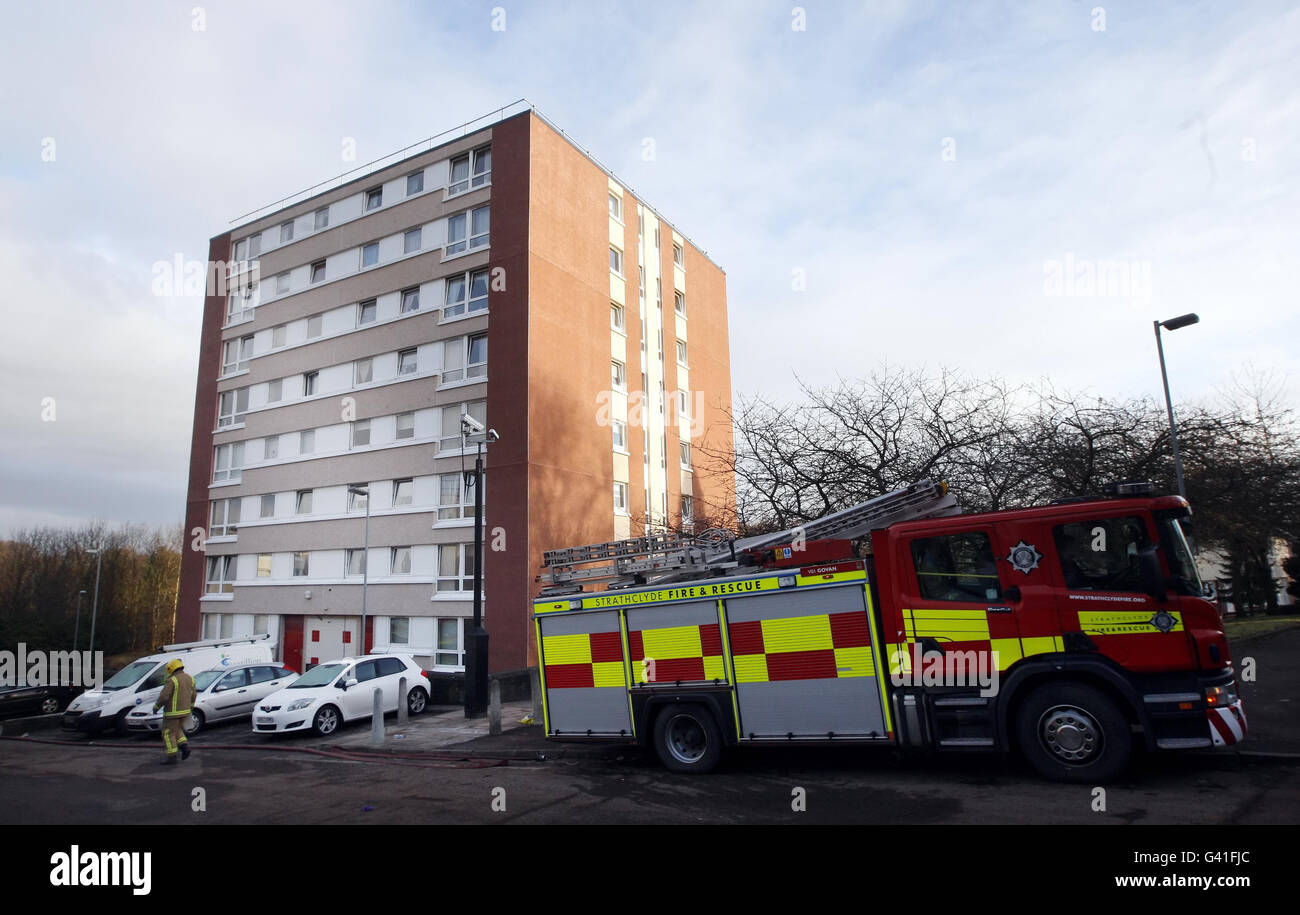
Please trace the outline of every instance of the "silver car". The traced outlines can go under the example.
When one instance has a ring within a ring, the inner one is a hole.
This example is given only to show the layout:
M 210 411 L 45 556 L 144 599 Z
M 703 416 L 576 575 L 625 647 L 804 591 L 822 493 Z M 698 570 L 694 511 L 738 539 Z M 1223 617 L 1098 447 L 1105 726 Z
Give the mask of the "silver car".
M 195 675 L 196 698 L 191 716 L 185 722 L 184 729 L 187 734 L 195 734 L 209 723 L 249 716 L 255 704 L 264 697 L 285 687 L 299 678 L 297 673 L 279 664 L 273 663 L 253 663 L 204 671 Z M 127 718 L 128 729 L 136 731 L 159 731 L 162 725 L 163 714 L 145 706 L 131 712 Z

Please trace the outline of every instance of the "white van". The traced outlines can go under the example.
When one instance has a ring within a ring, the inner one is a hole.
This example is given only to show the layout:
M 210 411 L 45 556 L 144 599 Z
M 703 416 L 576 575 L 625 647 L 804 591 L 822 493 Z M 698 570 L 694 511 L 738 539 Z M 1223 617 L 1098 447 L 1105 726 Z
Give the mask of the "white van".
M 112 728 L 119 734 L 128 734 L 126 719 L 129 712 L 138 707 L 153 708 L 166 679 L 166 663 L 180 658 L 187 673 L 194 676 L 205 670 L 272 660 L 270 635 L 242 639 L 219 639 L 163 646 L 159 653 L 140 658 L 122 669 L 104 683 L 102 689 L 85 692 L 69 705 L 62 718 L 62 729 L 94 734 Z

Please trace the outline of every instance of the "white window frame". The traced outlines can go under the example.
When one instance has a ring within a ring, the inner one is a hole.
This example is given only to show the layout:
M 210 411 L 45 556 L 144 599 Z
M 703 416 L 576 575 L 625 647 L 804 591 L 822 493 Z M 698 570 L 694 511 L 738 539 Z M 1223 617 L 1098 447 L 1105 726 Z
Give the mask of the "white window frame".
M 673 248 L 673 263 L 678 266 L 684 268 L 684 246 L 674 243 Z
M 610 216 L 621 223 L 623 222 L 622 215 L 623 203 L 622 198 L 610 191 L 609 196 L 609 212 Z
M 282 272 L 276 276 L 276 291 L 277 295 L 282 295 L 287 294 L 290 290 L 290 272 Z
M 473 593 L 473 559 L 471 555 L 473 551 L 473 543 L 457 543 L 455 544 L 439 544 L 437 551 L 437 566 L 435 578 L 435 593 L 455 593 L 460 594 Z M 443 575 L 443 550 L 455 549 L 457 553 L 457 572 L 453 575 Z M 444 583 L 454 583 L 454 587 Z
M 366 550 L 361 548 L 351 548 L 345 550 L 345 577 L 362 576 L 366 575 L 366 565 L 367 561 Z M 359 561 L 354 569 L 354 559 Z
M 262 519 L 274 518 L 275 514 L 275 494 L 270 493 L 266 494 L 262 494 L 259 501 L 259 518 Z M 268 498 L 270 501 L 270 513 L 266 512 Z
M 464 670 L 464 618 L 444 617 L 434 619 L 434 653 L 432 661 L 435 669 L 454 670 Z M 450 622 L 455 624 L 456 634 L 456 649 L 442 648 L 440 640 L 443 622 Z M 456 662 L 452 664 L 445 663 L 442 658 L 453 653 L 456 657 Z
M 407 230 L 403 233 L 403 253 L 408 254 L 420 251 L 422 247 L 422 227 L 418 226 Z M 414 238 L 414 245 L 412 245 L 412 238 Z
M 320 231 L 329 227 L 329 207 L 327 206 L 316 210 L 313 215 L 313 223 L 314 231 Z
M 401 441 L 415 438 L 415 415 L 414 411 L 408 411 L 395 414 L 395 441 Z M 403 422 L 404 418 L 409 419 L 409 427 L 403 429 Z
M 320 338 L 323 334 L 323 313 L 319 313 L 307 317 L 307 331 L 306 338 L 309 340 Z M 313 334 L 313 321 L 315 325 Z
M 460 212 L 449 217 L 447 225 L 447 239 L 444 248 L 444 259 L 490 245 L 490 204 L 484 205 Z M 487 221 L 487 225 L 480 231 L 476 226 L 477 220 L 481 213 Z
M 360 251 L 360 270 L 364 270 L 379 264 L 379 241 L 376 240 L 362 245 Z M 374 258 L 372 262 L 367 263 L 367 251 L 373 250 Z
M 476 383 L 486 379 L 488 371 L 487 344 L 487 332 L 480 332 L 459 337 L 444 341 L 444 368 L 440 381 L 441 385 L 469 382 Z M 471 362 L 474 343 L 480 340 L 484 342 L 484 358 L 477 362 Z M 447 365 L 453 362 L 459 363 L 448 370 Z
M 365 190 L 363 198 L 363 212 L 367 213 L 383 207 L 383 187 L 381 185 Z
M 687 342 L 678 338 L 676 341 L 677 360 L 678 364 L 689 367 L 688 357 Z
M 280 232 L 279 237 L 279 242 L 282 246 L 294 240 L 294 221 L 290 220 L 280 224 L 279 228 Z
M 260 578 L 271 578 L 273 573 L 273 555 L 269 553 L 256 554 L 255 567 L 255 577 Z M 263 559 L 265 559 L 265 566 L 263 564 Z M 265 567 L 265 574 L 262 573 Z M 261 634 L 256 631 L 255 634 Z M 261 632 L 265 632 L 264 628 Z
M 295 503 L 295 515 L 308 515 L 312 514 L 314 489 L 296 490 Z
M 411 545 L 390 547 L 390 560 L 389 575 L 408 575 L 412 573 L 413 551 Z
M 287 324 L 281 324 L 272 328 L 272 349 L 281 348 L 287 345 Z
M 418 374 L 418 348 L 410 348 L 398 352 L 398 378 L 403 377 L 407 375 Z
M 269 435 L 264 438 L 263 455 L 263 460 L 278 460 L 279 456 L 279 452 L 280 434 Z
M 611 328 L 620 332 L 625 332 L 626 328 L 626 317 L 624 307 L 616 303 L 611 302 Z
M 347 496 L 347 512 L 359 511 L 364 512 L 366 509 L 366 503 L 368 499 L 368 494 L 369 484 L 363 483 L 349 484 Z M 363 488 L 367 490 L 364 494 L 353 492 L 353 488 Z
M 250 388 L 246 386 L 219 393 L 217 429 L 241 425 L 244 421 L 248 412 L 249 392 Z
M 458 472 L 437 474 L 438 489 L 437 521 L 473 519 L 475 506 L 474 496 L 471 488 L 465 485 L 465 474 Z M 444 501 L 448 489 L 455 489 L 456 501 Z M 486 490 L 484 490 L 484 504 L 486 508 Z
M 624 276 L 623 271 L 623 251 L 612 245 L 609 247 L 610 255 L 610 268 L 611 272 L 620 277 Z
M 395 508 L 400 505 L 414 505 L 414 482 L 413 478 L 402 478 L 392 480 L 392 504 Z M 399 488 L 402 484 L 408 484 L 409 498 L 404 501 L 399 501 Z
M 242 476 L 242 470 L 244 446 L 244 442 L 235 442 L 216 446 L 214 457 L 213 482 L 238 482 Z
M 309 455 L 315 453 L 315 446 L 314 437 L 315 429 L 308 429 L 299 431 L 299 455 Z
M 420 170 L 406 175 L 406 196 L 412 196 L 423 192 L 424 188 L 424 171 Z M 413 181 L 419 185 L 413 188 Z
M 674 290 L 675 306 L 675 312 L 684 317 L 686 316 L 686 298 L 684 292 L 678 290 Z
M 679 444 L 679 458 L 682 467 L 688 469 L 693 467 L 691 455 L 690 441 L 681 441 Z
M 389 618 L 389 643 L 395 645 L 410 645 L 410 622 L 411 618 L 407 616 L 394 616 Z M 405 625 L 405 629 L 404 638 L 397 638 L 396 627 L 399 621 Z
M 309 267 L 309 284 L 314 284 L 324 282 L 326 278 L 327 266 L 327 261 L 323 259 L 312 263 Z M 319 267 L 319 273 L 316 271 Z
M 471 402 L 463 402 L 459 404 L 450 404 L 441 406 L 441 429 L 439 439 L 439 453 L 461 450 L 463 443 L 459 416 L 463 411 L 468 413 L 486 426 L 486 400 L 478 400 Z M 452 417 L 449 430 L 447 418 L 450 414 Z
M 488 309 L 490 286 L 490 274 L 487 268 L 447 277 L 444 283 L 444 303 L 442 307 L 442 320 L 446 320 L 484 312 Z M 453 288 L 458 282 L 463 293 L 462 297 L 454 301 L 451 297 Z M 482 277 L 482 295 L 474 295 L 475 279 Z
M 377 299 L 369 299 L 358 302 L 357 309 L 357 327 L 361 327 L 373 323 L 377 320 Z M 369 318 L 365 317 L 369 308 Z
M 618 451 L 623 452 L 627 452 L 627 424 L 620 420 L 611 420 L 613 448 Z
M 616 390 L 625 391 L 627 384 L 627 375 L 625 363 L 615 360 L 611 360 L 611 379 L 612 387 Z
M 237 534 L 240 521 L 240 513 L 242 499 L 238 498 L 213 500 L 211 503 L 208 538 L 216 537 L 233 536 Z
M 619 514 L 629 514 L 629 487 L 627 483 L 616 481 L 613 484 L 613 493 L 614 511 Z
M 368 419 L 354 421 L 351 425 L 350 434 L 350 442 L 352 448 L 368 447 L 371 443 L 371 420 Z
M 420 311 L 420 289 L 418 286 L 403 290 L 400 294 L 400 300 L 399 313 L 404 315 Z M 407 307 L 410 302 L 414 303 L 414 307 Z
M 292 577 L 297 578 L 306 578 L 310 577 L 310 551 L 296 551 L 292 553 L 293 560 Z
M 303 397 L 310 397 L 314 396 L 318 393 L 319 383 L 319 371 L 311 371 L 303 373 Z
M 449 161 L 447 198 L 465 193 L 490 183 L 491 175 L 491 146 L 485 146 L 454 157 Z M 459 179 L 455 178 L 457 165 L 464 163 L 466 175 Z
M 236 570 L 236 557 L 232 555 L 212 556 L 207 558 L 207 568 L 205 582 L 205 594 L 232 594 Z
M 374 378 L 374 372 L 373 357 L 365 357 L 354 361 L 354 386 L 369 384 L 373 382 Z

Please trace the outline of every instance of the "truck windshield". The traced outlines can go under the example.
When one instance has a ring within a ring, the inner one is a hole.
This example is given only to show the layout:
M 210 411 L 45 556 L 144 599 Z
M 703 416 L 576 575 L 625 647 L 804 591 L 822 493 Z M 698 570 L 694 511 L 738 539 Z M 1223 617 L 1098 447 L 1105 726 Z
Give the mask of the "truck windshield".
M 105 690 L 119 690 L 131 686 L 137 682 L 157 666 L 158 661 L 137 661 L 122 669 L 103 684 Z
M 1203 587 L 1189 546 L 1180 522 L 1176 517 L 1166 516 L 1158 519 L 1160 538 L 1165 550 L 1177 591 L 1181 594 L 1199 597 L 1203 595 Z

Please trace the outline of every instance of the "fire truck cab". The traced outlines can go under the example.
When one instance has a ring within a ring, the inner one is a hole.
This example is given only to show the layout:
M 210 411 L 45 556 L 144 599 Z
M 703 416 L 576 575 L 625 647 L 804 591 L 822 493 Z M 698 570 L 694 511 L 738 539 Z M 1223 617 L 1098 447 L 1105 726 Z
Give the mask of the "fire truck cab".
M 1191 514 L 1186 501 L 1129 485 L 1109 496 L 985 514 L 958 514 L 944 488 L 917 502 L 916 486 L 881 498 L 870 513 L 856 507 L 827 528 L 836 537 L 817 541 L 777 536 L 705 548 L 625 541 L 551 555 L 554 587 L 534 605 L 547 735 L 554 739 L 626 740 L 652 747 L 669 769 L 699 773 L 714 768 L 726 746 L 770 743 L 873 743 L 910 751 L 1019 752 L 1047 778 L 1098 783 L 1122 773 L 1137 741 L 1154 751 L 1230 745 L 1244 738 L 1247 725 L 1217 608 L 1205 599 L 1181 522 Z M 606 591 L 582 592 L 571 582 L 592 576 L 578 566 L 604 560 L 623 573 Z M 869 540 L 870 555 L 857 556 L 852 546 Z M 915 500 L 900 511 L 902 493 Z M 644 566 L 662 575 L 653 583 Z

